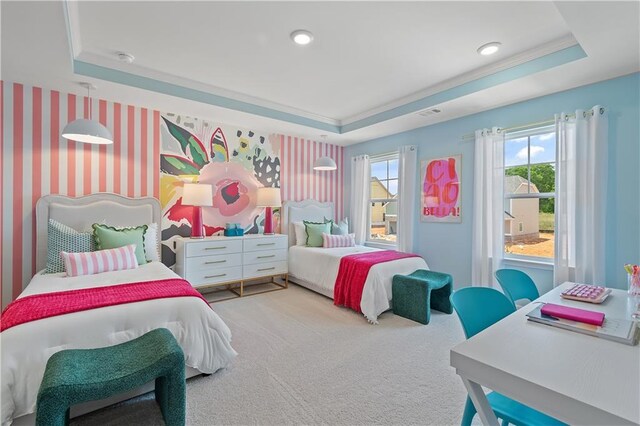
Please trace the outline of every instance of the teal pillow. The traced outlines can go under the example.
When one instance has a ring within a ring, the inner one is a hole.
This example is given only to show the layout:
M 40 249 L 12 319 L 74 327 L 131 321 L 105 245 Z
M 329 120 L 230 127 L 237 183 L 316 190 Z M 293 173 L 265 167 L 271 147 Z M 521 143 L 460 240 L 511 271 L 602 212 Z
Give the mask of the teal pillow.
M 306 230 L 307 238 L 306 245 L 310 247 L 323 247 L 323 239 L 322 234 L 325 233 L 330 234 L 333 221 L 330 221 L 326 223 L 319 223 L 313 222 L 303 221 Z
M 136 244 L 135 253 L 139 265 L 147 264 L 144 248 L 144 237 L 148 227 L 147 225 L 142 225 L 137 227 L 125 228 L 117 228 L 102 224 L 93 224 L 95 242 L 98 250 L 117 248 L 132 244 Z
M 65 272 L 65 268 L 59 252 L 63 251 L 70 253 L 90 252 L 96 250 L 93 234 L 90 232 L 79 232 L 63 224 L 50 218 L 48 222 L 47 243 L 47 261 L 45 274 Z
M 348 235 L 349 233 L 348 218 L 344 218 L 343 220 L 338 223 L 333 223 L 331 231 L 332 236 L 333 235 Z M 329 220 L 325 218 L 325 223 L 327 223 L 331 220 Z

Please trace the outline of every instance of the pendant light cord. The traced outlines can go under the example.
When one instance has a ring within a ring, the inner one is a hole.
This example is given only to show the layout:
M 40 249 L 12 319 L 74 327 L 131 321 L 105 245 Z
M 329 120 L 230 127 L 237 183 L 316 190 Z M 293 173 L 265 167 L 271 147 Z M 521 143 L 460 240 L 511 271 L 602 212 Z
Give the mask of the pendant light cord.
M 90 95 L 90 91 L 91 89 L 90 85 L 87 85 L 87 96 L 89 104 L 89 120 L 92 120 L 92 103 Z

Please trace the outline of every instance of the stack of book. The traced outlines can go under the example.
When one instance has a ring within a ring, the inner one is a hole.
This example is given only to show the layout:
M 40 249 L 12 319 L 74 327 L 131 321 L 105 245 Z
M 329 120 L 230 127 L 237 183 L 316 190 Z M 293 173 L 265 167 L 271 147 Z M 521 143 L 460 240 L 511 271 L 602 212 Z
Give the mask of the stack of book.
M 626 319 L 610 318 L 604 318 L 604 314 L 597 312 L 551 304 L 545 304 L 535 307 L 532 311 L 527 314 L 528 320 L 535 322 L 614 341 L 630 345 L 636 345 L 638 338 L 638 328 L 635 322 Z

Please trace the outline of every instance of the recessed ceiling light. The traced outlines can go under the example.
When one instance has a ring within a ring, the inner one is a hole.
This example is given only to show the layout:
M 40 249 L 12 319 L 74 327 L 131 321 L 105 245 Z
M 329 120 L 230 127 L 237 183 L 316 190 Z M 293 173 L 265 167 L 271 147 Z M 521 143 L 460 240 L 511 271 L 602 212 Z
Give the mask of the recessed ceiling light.
M 481 55 L 486 56 L 491 55 L 495 53 L 500 49 L 501 43 L 499 42 L 491 42 L 480 46 L 477 50 L 477 52 Z
M 294 42 L 295 43 L 299 45 L 306 45 L 312 42 L 313 40 L 313 34 L 310 32 L 306 30 L 295 30 L 297 31 L 293 31 L 290 35 L 291 38 Z

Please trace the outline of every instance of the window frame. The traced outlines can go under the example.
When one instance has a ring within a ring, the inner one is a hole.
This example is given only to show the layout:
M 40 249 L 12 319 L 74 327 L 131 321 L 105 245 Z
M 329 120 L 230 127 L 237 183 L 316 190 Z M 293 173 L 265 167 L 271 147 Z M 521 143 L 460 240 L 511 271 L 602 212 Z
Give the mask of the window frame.
M 368 230 L 365 245 L 369 246 L 387 248 L 397 246 L 397 241 L 393 242 L 383 239 L 376 239 L 372 238 L 371 229 L 371 209 L 373 203 L 387 203 L 394 202 L 397 204 L 399 198 L 372 198 L 371 193 L 369 195 L 367 214 L 367 228 Z M 370 163 L 369 167 L 370 177 L 369 185 L 370 185 L 374 177 L 371 173 L 374 163 L 386 162 L 386 179 L 381 180 L 381 182 L 397 181 L 399 185 L 399 175 L 393 178 L 389 178 L 389 161 L 394 160 L 399 160 L 399 152 L 393 152 L 370 157 Z
M 523 130 L 524 131 L 507 132 L 503 142 L 506 146 L 507 141 L 527 137 L 527 177 L 530 184 L 531 182 L 531 138 L 534 136 L 555 132 L 555 125 L 549 125 Z M 505 230 L 502 228 L 503 248 L 503 259 L 510 262 L 520 262 L 524 264 L 553 265 L 554 261 L 556 248 L 554 243 L 554 255 L 550 257 L 535 256 L 506 252 Z M 556 199 L 556 192 L 532 193 L 529 185 L 526 193 L 521 194 L 507 193 L 503 185 L 503 209 L 506 213 L 507 202 L 516 199 L 547 199 L 551 198 Z M 554 178 L 557 171 L 555 166 L 557 163 L 557 148 L 556 151 L 554 161 L 550 161 L 538 163 L 533 163 L 534 165 L 541 164 L 554 164 Z M 503 178 L 506 178 L 506 172 L 508 168 L 523 166 L 523 165 L 506 166 L 506 163 L 503 167 Z M 503 163 L 505 163 L 507 150 L 503 149 Z M 554 217 L 554 238 L 557 231 Z M 556 148 L 557 146 L 557 137 L 556 139 Z

